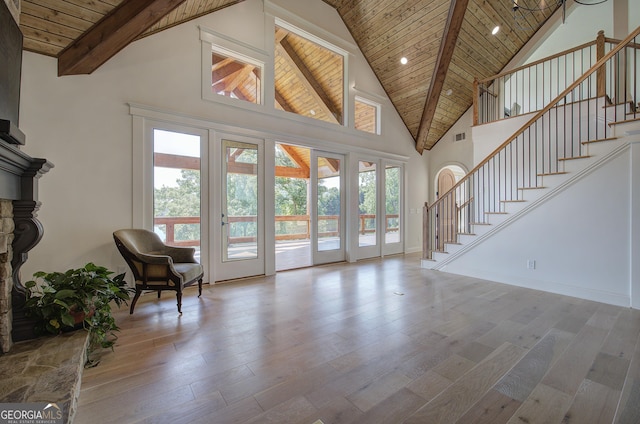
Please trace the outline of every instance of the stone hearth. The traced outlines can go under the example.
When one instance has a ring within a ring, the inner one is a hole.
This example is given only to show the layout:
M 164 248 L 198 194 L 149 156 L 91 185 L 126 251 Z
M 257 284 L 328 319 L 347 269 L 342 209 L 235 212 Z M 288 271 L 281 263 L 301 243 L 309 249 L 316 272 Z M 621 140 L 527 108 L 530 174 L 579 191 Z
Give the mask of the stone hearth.
M 62 410 L 65 423 L 72 423 L 76 411 L 83 367 L 86 360 L 86 349 L 88 342 L 88 331 L 79 330 L 55 336 L 44 337 L 16 343 L 8 354 L 0 355 L 0 403 L 44 402 L 49 403 L 56 403 Z

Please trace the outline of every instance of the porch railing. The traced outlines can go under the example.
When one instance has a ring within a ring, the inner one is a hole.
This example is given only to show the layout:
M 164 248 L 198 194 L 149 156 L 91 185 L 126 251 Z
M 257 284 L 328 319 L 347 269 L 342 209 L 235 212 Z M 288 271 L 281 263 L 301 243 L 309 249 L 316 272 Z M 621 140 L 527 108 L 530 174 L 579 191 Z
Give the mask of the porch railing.
M 523 190 L 543 188 L 544 176 L 563 173 L 566 161 L 587 157 L 590 143 L 611 138 L 610 123 L 640 119 L 636 104 L 639 92 L 637 81 L 640 75 L 640 59 L 638 39 L 640 26 L 626 38 L 618 43 L 583 74 L 538 112 L 526 123 L 473 169 L 450 190 L 439 197 L 434 203 L 423 208 L 423 258 L 432 259 L 432 251 L 445 251 L 445 243 L 456 243 L 460 234 L 471 233 L 473 225 L 488 224 L 487 215 L 504 212 L 504 205 L 508 202 L 522 201 Z M 599 92 L 603 86 L 606 92 Z
M 175 246 L 200 246 L 200 240 L 176 240 L 176 225 L 200 224 L 200 217 L 155 217 L 153 225 L 165 227 L 166 243 Z M 297 222 L 302 224 L 298 227 L 304 227 L 303 231 L 293 232 L 286 231 L 280 232 L 276 229 L 275 239 L 279 241 L 286 240 L 299 240 L 310 239 L 310 215 L 279 215 L 275 217 L 275 222 Z M 319 236 L 324 237 L 338 236 L 340 232 L 339 224 L 340 220 L 338 215 L 319 215 L 318 222 L 324 222 L 323 231 L 319 231 Z M 385 233 L 399 231 L 399 214 L 386 214 L 385 219 Z M 377 217 L 372 214 L 360 214 L 360 223 L 358 233 L 363 234 L 376 232 L 374 228 L 367 228 L 367 222 Z M 227 222 L 231 225 L 241 223 L 257 223 L 257 216 L 229 216 Z M 242 243 L 253 242 L 257 239 L 251 235 L 229 237 L 229 243 Z

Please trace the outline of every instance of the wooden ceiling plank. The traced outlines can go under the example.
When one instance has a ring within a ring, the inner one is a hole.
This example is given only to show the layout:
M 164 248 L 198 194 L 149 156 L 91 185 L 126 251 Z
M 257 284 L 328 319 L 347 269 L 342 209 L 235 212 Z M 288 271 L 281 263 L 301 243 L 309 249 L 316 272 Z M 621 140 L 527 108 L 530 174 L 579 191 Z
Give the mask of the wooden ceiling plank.
M 117 53 L 147 29 L 185 0 L 137 0 L 124 2 L 92 27 L 79 38 L 61 52 L 58 58 L 58 75 L 89 74 Z
M 414 19 L 425 14 L 420 9 L 427 7 L 432 7 L 430 2 L 425 2 L 421 0 L 390 1 L 386 0 L 382 6 L 372 11 L 376 13 L 368 13 L 361 15 L 356 18 L 351 17 L 347 17 L 348 21 L 356 23 L 352 28 L 355 39 L 364 45 L 368 45 L 386 35 L 404 30 L 406 26 L 410 25 Z M 413 19 L 406 19 L 409 17 Z
M 245 0 L 219 0 L 215 1 L 193 0 L 186 0 L 189 1 L 195 1 L 199 3 L 197 10 L 197 14 L 187 16 L 183 19 L 178 19 L 178 14 L 168 14 L 142 33 L 137 39 L 143 38 L 156 33 L 194 19 L 241 2 Z
M 434 76 L 432 79 L 419 128 L 416 143 L 416 147 L 418 152 L 422 153 L 437 105 L 438 99 L 448 70 L 449 64 L 454 52 L 458 35 L 463 22 L 466 9 L 469 0 L 452 0 L 449 15 L 438 55 L 437 63 Z
M 384 42 L 380 42 L 380 39 L 371 39 L 366 42 L 359 43 L 363 48 L 363 53 L 373 62 L 390 50 L 394 52 L 393 59 L 397 61 L 399 57 L 404 55 L 414 60 L 415 56 L 419 56 L 421 53 L 429 55 L 432 51 L 426 50 L 422 47 L 426 44 L 431 44 L 440 40 L 445 27 L 449 9 L 446 4 L 434 10 L 428 17 L 416 20 L 399 31 L 393 30 L 392 34 L 385 35 L 383 38 Z
M 23 35 L 26 35 L 24 29 L 29 28 L 33 31 L 37 31 L 41 38 L 43 33 L 47 33 L 48 38 L 50 35 L 59 36 L 68 40 L 63 46 L 63 47 L 70 43 L 73 40 L 81 35 L 83 31 L 53 22 L 46 22 L 41 19 L 36 18 L 31 15 L 23 14 L 21 16 L 20 26 L 23 31 Z
M 109 13 L 112 9 L 124 0 L 119 0 L 112 2 L 116 4 L 111 4 L 100 1 L 96 1 L 76 0 L 63 0 L 67 3 L 72 4 L 79 7 L 90 10 L 103 16 Z M 33 0 L 24 0 L 23 3 L 27 1 L 35 1 Z
M 34 19 L 42 20 L 44 26 L 49 22 L 56 22 L 57 24 L 67 26 L 71 28 L 80 30 L 83 32 L 87 30 L 92 26 L 92 22 L 62 13 L 50 8 L 43 7 L 39 5 L 30 3 L 22 3 L 21 15 L 31 15 Z
M 83 7 L 87 4 L 81 5 L 74 4 L 66 1 L 58 1 L 55 5 L 56 11 L 92 23 L 101 19 L 106 14 L 95 11 L 89 8 Z M 49 8 L 51 5 L 51 1 L 47 0 L 29 0 L 30 4 L 39 6 L 45 8 Z
M 501 50 L 506 48 L 508 51 L 507 55 L 510 57 L 519 50 L 518 44 L 514 42 L 509 34 L 511 30 L 512 16 L 503 16 L 493 17 L 487 15 L 485 9 L 480 7 L 476 1 L 470 1 L 468 8 L 469 13 L 465 16 L 465 20 L 482 34 L 481 27 L 486 31 L 490 31 L 496 25 L 500 26 L 500 32 L 495 36 L 490 37 L 486 36 L 483 39 L 497 49 Z
M 62 47 L 56 46 L 52 43 L 48 41 L 44 43 L 40 37 L 35 37 L 29 38 L 25 35 L 23 42 L 23 50 L 28 51 L 47 56 L 56 57 Z

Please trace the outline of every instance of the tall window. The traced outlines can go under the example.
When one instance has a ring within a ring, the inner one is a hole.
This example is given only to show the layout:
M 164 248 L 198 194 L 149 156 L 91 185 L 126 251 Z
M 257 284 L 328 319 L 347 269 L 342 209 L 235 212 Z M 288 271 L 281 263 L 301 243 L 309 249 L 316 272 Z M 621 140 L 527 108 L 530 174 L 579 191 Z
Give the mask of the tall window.
M 344 124 L 344 108 L 345 54 L 329 47 L 328 43 L 321 42 L 321 40 L 314 41 L 298 33 L 291 27 L 283 23 L 275 28 L 275 105 L 277 109 L 316 119 L 341 125 Z

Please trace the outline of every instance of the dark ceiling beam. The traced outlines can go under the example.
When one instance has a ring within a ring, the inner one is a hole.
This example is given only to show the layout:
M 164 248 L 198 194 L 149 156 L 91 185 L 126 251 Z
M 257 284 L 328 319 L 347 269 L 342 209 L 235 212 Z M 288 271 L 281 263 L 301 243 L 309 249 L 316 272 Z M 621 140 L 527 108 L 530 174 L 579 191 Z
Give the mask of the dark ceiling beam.
M 452 0 L 451 3 L 435 67 L 424 108 L 422 117 L 416 139 L 416 149 L 421 155 L 427 143 L 427 138 L 435 113 L 439 99 L 453 54 L 469 0 Z
M 154 153 L 154 166 L 161 167 L 180 169 L 200 170 L 200 157 L 195 157 L 185 156 L 168 154 L 162 153 Z
M 69 75 L 90 74 L 125 47 L 185 0 L 125 0 L 108 14 L 62 51 L 58 57 L 58 76 Z

